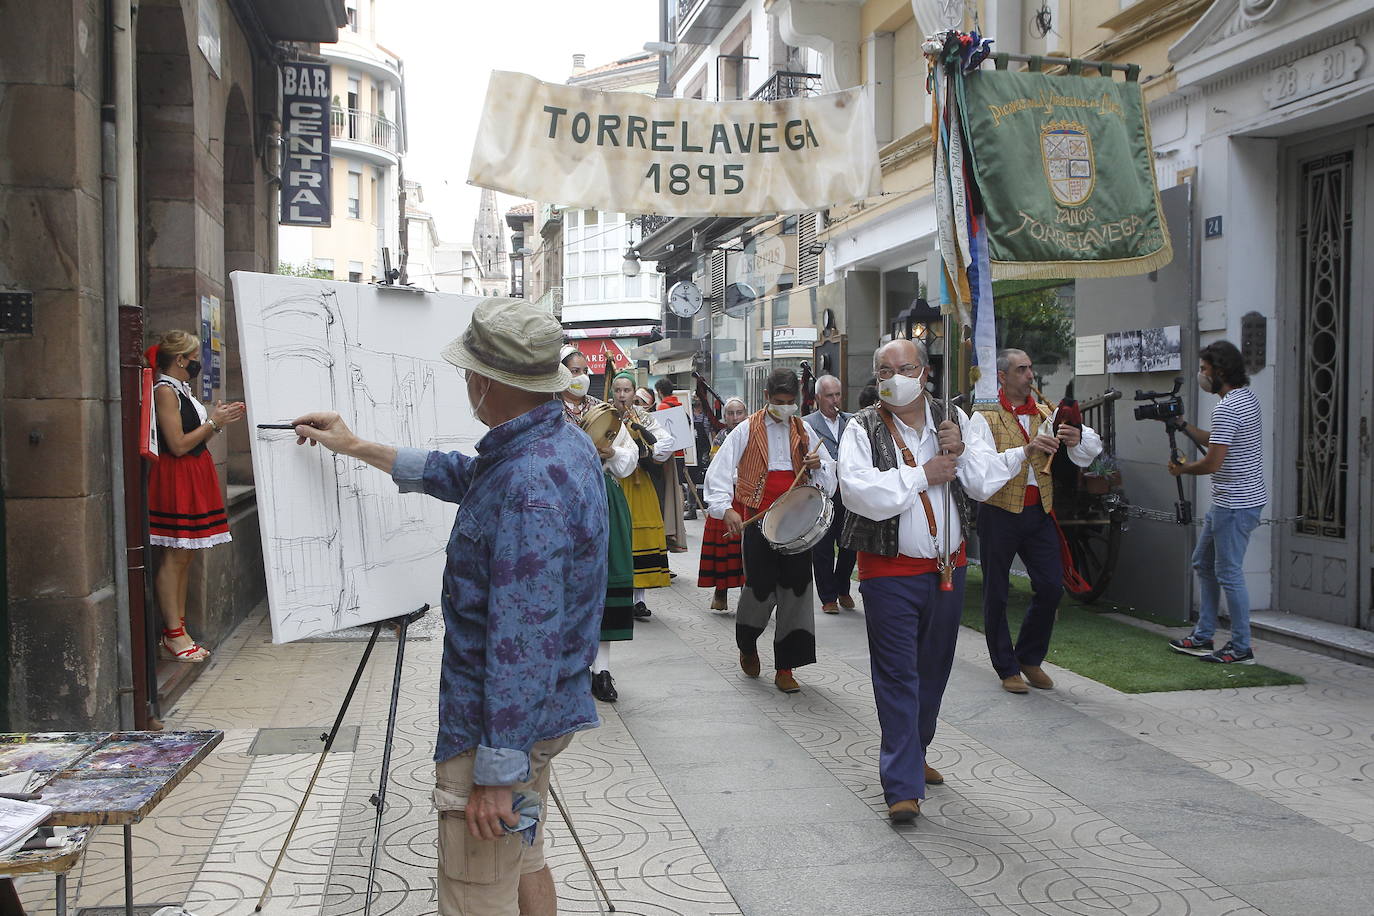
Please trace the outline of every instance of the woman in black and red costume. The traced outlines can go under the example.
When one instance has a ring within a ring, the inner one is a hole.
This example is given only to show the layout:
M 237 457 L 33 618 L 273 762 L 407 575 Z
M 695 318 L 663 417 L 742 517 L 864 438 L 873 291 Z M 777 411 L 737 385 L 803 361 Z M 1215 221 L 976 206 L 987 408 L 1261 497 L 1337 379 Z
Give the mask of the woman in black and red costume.
M 153 390 L 159 441 L 159 459 L 152 464 L 148 490 L 150 543 L 162 549 L 154 587 L 164 622 L 160 644 L 177 661 L 203 663 L 211 654 L 185 632 L 185 609 L 193 551 L 231 541 L 224 501 L 208 442 L 227 425 L 245 418 L 245 404 L 217 402 L 210 410 L 194 397 L 191 383 L 202 369 L 198 356 L 201 346 L 197 337 L 179 329 L 165 333 L 144 355 L 158 373 Z

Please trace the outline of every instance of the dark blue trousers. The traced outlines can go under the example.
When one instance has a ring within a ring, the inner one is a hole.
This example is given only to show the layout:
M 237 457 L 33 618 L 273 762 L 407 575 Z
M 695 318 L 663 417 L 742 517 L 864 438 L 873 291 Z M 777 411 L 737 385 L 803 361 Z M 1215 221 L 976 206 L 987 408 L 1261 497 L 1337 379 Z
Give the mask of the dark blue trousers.
M 984 579 L 984 612 L 985 636 L 993 667 L 1001 679 L 1018 674 L 1021 666 L 1039 666 L 1047 655 L 1058 605 L 1063 592 L 1063 571 L 1059 540 L 1052 519 L 1039 505 L 1014 513 L 984 504 L 979 507 L 978 526 L 980 558 Z M 1009 591 L 1009 572 L 1016 556 L 1021 558 L 1031 581 L 1032 599 L 1015 643 L 1011 639 L 1006 613 Z
M 850 595 L 851 578 L 856 562 L 857 554 L 853 551 L 839 546 L 839 538 L 847 515 L 838 491 L 833 498 L 835 509 L 833 520 L 823 539 L 812 548 L 811 554 L 816 592 L 822 604 L 834 602 L 840 596 Z
M 864 603 L 874 696 L 881 729 L 879 772 L 886 803 L 925 798 L 925 753 L 935 734 L 939 709 L 953 663 L 965 586 L 965 569 L 961 567 L 954 572 L 954 590 L 941 592 L 937 573 L 905 577 L 877 577 L 861 581 L 859 587 Z

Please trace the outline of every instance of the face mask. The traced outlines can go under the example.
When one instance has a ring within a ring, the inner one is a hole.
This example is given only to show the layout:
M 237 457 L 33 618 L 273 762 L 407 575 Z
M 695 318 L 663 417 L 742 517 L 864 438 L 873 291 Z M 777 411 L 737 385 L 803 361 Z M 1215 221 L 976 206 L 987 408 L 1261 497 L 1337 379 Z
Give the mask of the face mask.
M 486 389 L 478 399 L 476 403 L 472 408 L 473 416 L 485 425 L 489 425 L 480 417 L 480 412 L 485 400 L 491 389 L 491 383 L 489 381 Z
M 574 375 L 566 390 L 577 397 L 582 397 L 586 395 L 589 389 L 590 383 L 590 377 L 586 375 Z
M 201 361 L 192 359 L 188 361 L 186 368 L 189 378 L 194 379 L 200 374 L 202 366 Z
M 1203 392 L 1210 393 L 1214 392 L 1213 384 L 1211 378 L 1201 371 L 1198 371 L 1198 385 Z
M 920 396 L 924 387 L 921 377 L 914 378 L 898 374 L 889 379 L 879 381 L 878 394 L 884 402 L 893 407 L 904 407 L 910 404 Z
M 770 403 L 767 407 L 768 414 L 774 419 L 780 422 L 784 422 L 796 415 L 799 407 L 795 404 L 787 404 L 783 405 Z

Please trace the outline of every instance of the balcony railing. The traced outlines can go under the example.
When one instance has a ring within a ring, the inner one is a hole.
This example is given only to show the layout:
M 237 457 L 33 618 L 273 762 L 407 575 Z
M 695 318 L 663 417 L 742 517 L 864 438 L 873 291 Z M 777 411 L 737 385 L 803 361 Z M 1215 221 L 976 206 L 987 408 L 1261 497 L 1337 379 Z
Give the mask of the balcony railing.
M 644 214 L 634 219 L 640 225 L 640 238 L 646 238 L 669 223 L 674 218 L 670 217 L 652 214 Z
M 346 139 L 368 144 L 396 154 L 400 154 L 399 134 L 395 123 L 383 117 L 358 109 L 334 107 L 331 113 L 331 137 L 337 139 Z
M 774 101 L 782 99 L 815 95 L 821 91 L 822 78 L 820 74 L 792 71 L 777 71 L 751 95 L 751 100 Z

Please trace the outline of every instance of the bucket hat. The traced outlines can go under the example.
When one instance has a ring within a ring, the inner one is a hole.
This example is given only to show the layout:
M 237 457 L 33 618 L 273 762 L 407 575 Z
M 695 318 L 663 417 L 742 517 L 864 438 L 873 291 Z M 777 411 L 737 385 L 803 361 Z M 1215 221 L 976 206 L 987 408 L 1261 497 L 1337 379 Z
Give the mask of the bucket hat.
M 469 325 L 463 334 L 443 348 L 441 354 L 444 359 L 457 367 L 475 372 L 500 383 L 531 392 L 554 393 L 566 390 L 571 380 L 571 372 L 560 363 L 560 351 L 564 343 L 563 328 L 551 314 L 522 299 L 494 298 L 484 300 L 476 307 Z

